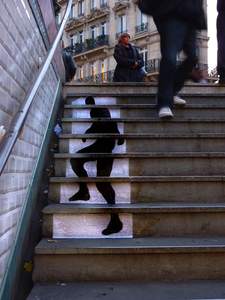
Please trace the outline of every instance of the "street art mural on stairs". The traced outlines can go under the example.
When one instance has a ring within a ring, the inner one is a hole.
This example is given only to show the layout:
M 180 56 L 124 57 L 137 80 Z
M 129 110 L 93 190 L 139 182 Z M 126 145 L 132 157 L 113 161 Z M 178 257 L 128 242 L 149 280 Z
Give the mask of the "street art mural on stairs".
M 71 217 L 70 222 L 67 216 L 67 235 L 74 237 L 74 234 L 86 237 L 96 237 L 100 234 L 104 237 L 117 233 L 118 237 L 130 237 L 132 234 L 132 219 L 130 215 L 126 214 L 119 215 L 114 213 L 110 215 L 99 215 L 77 216 L 76 220 Z M 105 201 L 110 205 L 117 203 L 130 203 L 130 185 L 121 183 L 115 184 L 108 182 L 98 182 L 91 184 L 84 182 L 78 184 L 70 185 L 69 192 L 67 187 L 66 193 L 68 198 L 64 200 L 63 202 L 78 203 L 105 203 Z M 72 158 L 67 161 L 66 176 L 73 177 L 75 175 L 82 178 L 91 176 L 92 177 L 129 176 L 129 160 L 125 159 L 122 166 L 121 161 L 108 157 L 94 158 L 96 157 L 88 157 Z M 118 134 L 123 133 L 123 128 L 113 121 L 113 118 L 119 118 L 120 114 L 119 110 L 110 111 L 104 104 L 109 104 L 107 98 L 105 103 L 103 99 L 95 99 L 90 96 L 85 99 L 79 99 L 72 104 L 83 105 L 85 108 L 91 104 L 91 108 L 85 112 L 73 111 L 73 117 L 80 118 L 101 119 L 110 119 L 111 121 L 97 121 L 88 123 L 88 127 L 84 127 L 77 125 L 77 128 L 85 130 L 82 133 L 80 130 L 79 134 Z M 121 138 L 108 138 L 100 137 L 95 140 L 82 139 L 82 142 L 76 141 L 69 145 L 69 149 L 70 153 L 88 154 L 108 154 L 126 152 L 126 146 L 125 141 Z M 63 222 L 58 218 L 55 227 L 59 235 L 60 229 L 59 224 Z M 81 229 L 75 233 L 74 227 Z M 111 98 L 111 103 L 115 101 L 115 98 Z M 105 106 L 98 107 L 97 103 Z M 65 224 L 61 228 L 65 228 Z M 74 129 L 71 130 L 74 134 Z

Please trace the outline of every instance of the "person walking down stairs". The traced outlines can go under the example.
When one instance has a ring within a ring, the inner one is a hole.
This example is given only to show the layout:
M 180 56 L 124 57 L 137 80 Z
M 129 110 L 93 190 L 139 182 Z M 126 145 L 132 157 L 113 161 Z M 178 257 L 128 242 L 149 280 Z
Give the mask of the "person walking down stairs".
M 219 84 L 225 84 L 225 31 L 224 33 L 225 25 L 225 1 L 223 0 L 217 0 L 217 8 L 218 12 L 217 23 L 217 30 L 218 50 L 218 56 L 217 69 L 219 77 Z
M 190 73 L 198 60 L 196 53 L 196 31 L 206 29 L 206 21 L 203 8 L 203 0 L 165 0 L 159 1 L 139 0 L 138 4 L 143 13 L 152 15 L 160 36 L 161 57 L 158 91 L 158 104 L 159 118 L 172 118 L 173 116 L 172 110 L 173 104 L 178 104 L 185 105 L 185 100 L 181 99 L 178 95 Z M 177 55 L 183 50 L 186 56 L 185 60 L 177 67 Z
M 97 176 L 110 177 L 113 165 L 113 158 L 92 158 L 89 157 L 85 158 L 73 158 L 70 160 L 72 168 L 76 175 L 80 177 L 88 177 L 88 173 L 84 168 L 84 164 L 89 161 L 93 161 L 97 160 Z M 116 138 L 98 138 L 95 143 L 78 151 L 77 153 L 112 153 L 113 150 L 116 144 Z M 86 130 L 85 134 L 107 133 L 120 134 L 116 122 L 94 122 L 89 129 Z M 104 198 L 109 205 L 115 205 L 115 192 L 110 182 L 97 182 L 96 185 L 97 188 Z M 122 230 L 123 225 L 118 215 L 114 213 L 115 214 L 111 214 L 111 218 L 109 223 L 106 229 L 102 231 L 102 235 L 107 235 L 117 233 Z M 86 183 L 81 182 L 79 187 L 79 191 L 68 200 L 71 201 L 80 201 L 78 200 L 88 201 L 90 198 L 90 194 Z M 101 108 L 93 107 L 90 112 L 91 118 L 107 118 L 111 119 L 110 111 L 106 108 Z M 85 101 L 86 105 L 95 105 L 95 101 L 93 97 L 88 96 Z M 119 139 L 117 143 L 120 145 L 124 144 L 124 139 Z M 86 142 L 86 139 L 83 139 L 83 142 Z

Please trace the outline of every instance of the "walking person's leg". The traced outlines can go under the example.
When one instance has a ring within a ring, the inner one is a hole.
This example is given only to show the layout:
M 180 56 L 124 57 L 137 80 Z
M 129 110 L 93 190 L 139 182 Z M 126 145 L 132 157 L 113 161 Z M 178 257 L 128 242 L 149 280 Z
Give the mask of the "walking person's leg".
M 186 34 L 187 29 L 184 22 L 174 17 L 169 17 L 161 21 L 155 20 L 157 28 L 159 32 L 161 41 L 160 43 L 162 59 L 161 57 L 159 80 L 158 91 L 158 100 L 159 118 L 169 117 L 173 117 L 171 110 L 173 106 L 174 86 L 177 64 L 177 55 L 181 50 L 183 46 Z M 163 110 L 166 110 L 164 115 Z
M 217 8 L 218 12 L 217 23 L 217 32 L 218 48 L 218 52 L 217 67 L 218 75 L 220 76 L 219 83 L 224 84 L 225 84 L 225 1 L 223 0 L 217 0 Z
M 174 96 L 176 96 L 183 87 L 185 82 L 188 78 L 191 72 L 197 63 L 198 62 L 198 58 L 196 52 L 196 31 L 194 28 L 190 28 L 190 26 L 187 22 L 186 27 L 187 27 L 187 31 L 184 42 L 183 49 L 184 53 L 186 57 L 182 63 L 177 67 L 174 84 Z

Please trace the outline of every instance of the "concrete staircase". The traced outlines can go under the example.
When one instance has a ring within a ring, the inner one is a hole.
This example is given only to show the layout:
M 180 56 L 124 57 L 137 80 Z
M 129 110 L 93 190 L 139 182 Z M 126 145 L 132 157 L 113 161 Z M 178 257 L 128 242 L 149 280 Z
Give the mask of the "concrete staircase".
M 43 210 L 43 240 L 36 246 L 34 280 L 39 283 L 93 281 L 139 281 L 225 280 L 225 89 L 213 86 L 186 86 L 182 93 L 187 101 L 186 107 L 174 109 L 175 117 L 173 121 L 158 121 L 155 105 L 156 87 L 151 85 L 118 85 L 68 85 L 65 89 L 65 103 L 62 134 L 59 141 L 59 153 L 55 154 L 55 177 L 50 179 L 49 194 L 49 205 Z M 124 143 L 115 146 L 112 153 L 76 153 L 81 149 L 92 144 L 99 138 L 105 139 L 105 144 L 113 139 L 123 139 Z M 116 194 L 116 205 L 108 205 L 95 186 L 110 181 Z M 102 230 L 107 227 L 111 214 L 118 214 L 123 224 L 123 228 L 120 232 L 107 236 L 102 235 Z M 77 177 L 71 168 L 70 159 L 91 159 L 85 165 L 89 177 Z M 96 159 L 113 160 L 113 167 L 110 177 L 96 175 Z M 82 201 L 72 202 L 67 201 L 78 189 L 79 183 L 86 183 L 90 193 L 90 200 L 86 202 Z M 108 108 L 112 118 L 90 118 L 90 110 L 97 108 Z M 116 124 L 120 133 L 105 133 L 104 129 L 107 123 Z M 94 122 L 104 133 L 84 133 Z M 85 97 L 92 94 L 96 105 L 85 105 Z

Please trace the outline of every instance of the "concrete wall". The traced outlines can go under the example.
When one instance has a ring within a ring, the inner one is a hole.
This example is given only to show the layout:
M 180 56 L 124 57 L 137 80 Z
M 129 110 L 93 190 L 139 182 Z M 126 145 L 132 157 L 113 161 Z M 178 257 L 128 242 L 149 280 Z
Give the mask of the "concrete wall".
M 13 120 L 25 98 L 27 91 L 30 86 L 32 81 L 36 76 L 39 68 L 46 54 L 46 50 L 34 18 L 31 11 L 27 0 L 1 0 L 0 3 L 0 76 L 0 126 L 3 124 L 7 132 Z M 23 205 L 39 151 L 47 125 L 54 98 L 57 81 L 56 76 L 52 68 L 50 68 L 44 81 L 38 91 L 19 139 L 14 147 L 13 152 L 0 179 L 0 282 L 4 274 L 10 251 L 12 247 L 21 214 L 21 209 Z

